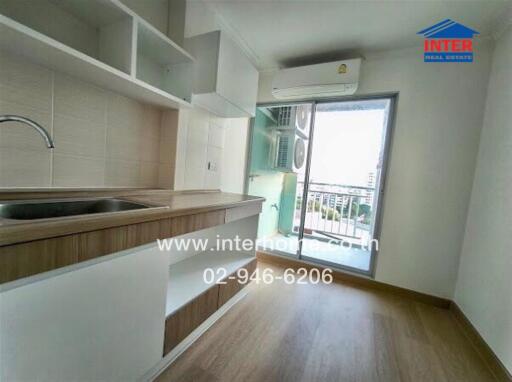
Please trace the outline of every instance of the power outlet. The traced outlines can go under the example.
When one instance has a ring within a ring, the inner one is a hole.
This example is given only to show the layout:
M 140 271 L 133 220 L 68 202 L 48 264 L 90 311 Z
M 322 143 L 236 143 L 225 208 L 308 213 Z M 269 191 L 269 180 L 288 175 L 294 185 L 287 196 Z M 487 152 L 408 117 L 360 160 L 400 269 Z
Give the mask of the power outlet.
M 211 161 L 209 162 L 208 163 L 208 170 L 215 172 L 217 171 L 217 163 L 212 161 Z

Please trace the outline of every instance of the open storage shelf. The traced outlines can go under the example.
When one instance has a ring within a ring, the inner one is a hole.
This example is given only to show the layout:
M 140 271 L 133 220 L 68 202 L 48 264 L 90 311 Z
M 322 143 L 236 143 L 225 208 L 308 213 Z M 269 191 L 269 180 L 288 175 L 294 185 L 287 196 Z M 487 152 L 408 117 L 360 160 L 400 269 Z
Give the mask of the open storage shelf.
M 194 59 L 185 51 L 117 0 L 40 0 L 36 1 L 22 0 L 1 0 L 0 5 L 0 50 L 22 56 L 31 61 L 124 95 L 148 103 L 168 108 L 190 107 L 191 86 L 187 76 L 191 76 Z
M 226 276 L 228 276 L 240 268 L 246 265 L 255 259 L 254 255 L 232 251 L 206 251 L 183 260 L 170 266 L 166 308 L 166 316 L 168 316 L 210 288 L 215 284 L 205 284 L 203 273 L 205 269 L 210 268 L 217 272 L 218 269 L 223 268 L 226 270 Z M 215 272 L 216 279 L 221 275 Z
M 178 97 L 190 103 L 191 99 L 193 77 L 192 66 L 194 59 L 187 53 L 159 31 L 141 19 L 137 24 L 137 57 L 136 78 L 166 92 L 171 92 Z
M 0 13 L 37 32 L 59 42 L 68 47 L 126 73 L 130 73 L 130 63 L 131 35 L 130 31 L 132 20 L 131 16 L 127 14 L 108 1 L 92 0 L 86 2 L 78 0 L 40 0 L 31 2 L 15 0 L 3 0 L 0 4 Z M 16 39 L 11 44 L 16 48 Z

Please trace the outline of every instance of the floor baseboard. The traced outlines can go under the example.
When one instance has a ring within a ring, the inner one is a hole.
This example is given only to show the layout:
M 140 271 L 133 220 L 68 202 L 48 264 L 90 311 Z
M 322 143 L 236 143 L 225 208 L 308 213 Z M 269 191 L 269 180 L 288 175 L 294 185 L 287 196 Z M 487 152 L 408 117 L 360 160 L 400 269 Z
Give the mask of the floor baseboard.
M 452 302 L 450 305 L 450 310 L 457 323 L 458 323 L 465 335 L 487 365 L 495 377 L 497 381 L 512 382 L 512 376 L 491 348 L 470 321 L 464 313 L 456 303 Z
M 416 301 L 431 305 L 445 309 L 449 309 L 451 302 L 450 300 L 403 288 L 380 282 L 370 278 L 355 275 L 331 268 L 334 280 L 341 283 L 355 285 L 359 287 L 389 292 L 402 297 L 416 300 Z M 272 254 L 261 251 L 257 251 L 257 256 L 258 260 L 264 262 L 272 263 L 291 268 L 297 269 L 302 267 L 308 269 L 316 268 L 320 270 L 329 268 L 324 266 Z

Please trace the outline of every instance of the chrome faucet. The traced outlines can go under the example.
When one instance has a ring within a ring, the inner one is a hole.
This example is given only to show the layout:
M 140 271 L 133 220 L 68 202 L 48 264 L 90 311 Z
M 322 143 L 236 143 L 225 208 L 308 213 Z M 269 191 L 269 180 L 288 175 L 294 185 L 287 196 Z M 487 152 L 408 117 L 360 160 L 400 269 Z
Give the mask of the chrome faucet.
M 32 120 L 21 116 L 15 115 L 0 115 L 0 123 L 12 121 L 19 122 L 26 124 L 32 127 L 42 136 L 45 141 L 48 148 L 50 149 L 54 148 L 54 144 L 52 139 L 46 129 L 39 124 Z

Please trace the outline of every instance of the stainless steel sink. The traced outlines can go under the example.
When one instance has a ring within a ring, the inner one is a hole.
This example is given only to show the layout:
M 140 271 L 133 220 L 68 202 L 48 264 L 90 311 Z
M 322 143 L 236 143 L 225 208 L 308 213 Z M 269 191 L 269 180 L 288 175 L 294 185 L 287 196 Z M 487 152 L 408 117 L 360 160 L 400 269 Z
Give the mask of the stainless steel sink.
M 0 218 L 16 220 L 28 220 L 41 219 L 90 214 L 115 212 L 151 208 L 146 205 L 114 198 L 103 198 L 99 199 L 95 199 L 47 200 L 6 201 L 0 202 Z

